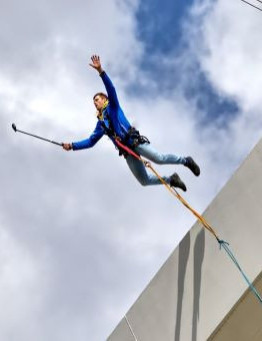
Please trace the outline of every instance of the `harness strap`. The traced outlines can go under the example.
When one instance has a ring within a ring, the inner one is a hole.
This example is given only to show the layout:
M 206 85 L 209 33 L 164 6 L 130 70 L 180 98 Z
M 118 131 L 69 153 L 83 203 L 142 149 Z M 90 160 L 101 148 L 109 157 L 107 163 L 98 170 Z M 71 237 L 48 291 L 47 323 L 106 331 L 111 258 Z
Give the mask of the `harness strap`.
M 147 137 L 140 135 L 139 131 L 136 128 L 132 127 L 131 127 L 127 133 L 125 140 L 122 142 L 127 143 L 129 139 L 131 139 L 133 140 L 132 145 L 132 147 L 136 147 L 141 144 L 148 143 L 150 143 L 149 139 Z
M 123 144 L 121 143 L 119 138 L 116 138 L 115 141 L 119 149 L 121 149 L 125 151 L 126 153 L 131 155 L 140 161 L 144 162 L 140 156 L 131 149 Z

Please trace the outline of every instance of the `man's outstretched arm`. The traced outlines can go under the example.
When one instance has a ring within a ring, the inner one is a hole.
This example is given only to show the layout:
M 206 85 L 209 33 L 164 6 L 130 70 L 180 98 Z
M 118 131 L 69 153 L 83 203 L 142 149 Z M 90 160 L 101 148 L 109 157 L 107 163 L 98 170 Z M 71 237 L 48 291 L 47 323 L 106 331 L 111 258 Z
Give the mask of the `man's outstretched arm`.
M 68 143 L 63 143 L 62 145 L 64 150 L 65 149 L 67 151 L 74 150 L 78 150 L 90 148 L 94 146 L 100 139 L 104 134 L 104 130 L 102 126 L 98 122 L 96 127 L 94 131 L 90 136 L 90 137 L 84 140 L 78 142 Z
M 100 76 L 102 79 L 106 89 L 108 96 L 109 101 L 112 106 L 119 106 L 119 104 L 116 91 L 114 86 L 112 82 L 103 69 L 100 61 L 100 57 L 96 55 L 94 55 L 91 57 L 92 63 L 89 64 L 89 65 L 98 71 Z

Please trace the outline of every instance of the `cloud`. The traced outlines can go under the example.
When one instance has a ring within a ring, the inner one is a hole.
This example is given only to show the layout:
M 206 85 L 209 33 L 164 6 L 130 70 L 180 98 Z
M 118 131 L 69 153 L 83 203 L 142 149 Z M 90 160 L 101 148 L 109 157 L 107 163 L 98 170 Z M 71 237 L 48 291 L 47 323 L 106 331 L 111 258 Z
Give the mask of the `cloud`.
M 0 80 L 1 90 L 1 95 L 6 97 L 9 106 L 13 106 L 21 122 L 23 116 L 28 120 L 53 119 L 54 123 L 74 127 L 76 112 L 79 121 L 86 124 L 86 112 L 94 111 L 91 99 L 94 92 L 101 87 L 101 83 L 94 72 L 89 71 L 89 57 L 93 53 L 100 53 L 105 66 L 110 64 L 111 74 L 125 72 L 126 77 L 133 75 L 136 67 L 135 59 L 139 57 L 141 47 L 134 34 L 134 12 L 136 8 L 136 1 L 122 2 L 121 7 L 116 0 L 106 4 L 102 1 L 92 2 L 78 1 L 73 3 L 57 1 L 37 4 L 30 1 L 18 4 L 11 1 L 6 6 L 1 18 L 0 46 L 3 53 L 0 57 L 2 67 Z
M 85 138 L 92 130 L 96 121 L 92 99 L 93 93 L 102 88 L 101 80 L 94 72 L 88 70 L 88 56 L 95 52 L 100 53 L 105 66 L 111 64 L 110 71 L 121 85 L 121 73 L 133 78 L 141 46 L 135 39 L 133 17 L 137 2 L 98 2 L 88 3 L 80 1 L 74 3 L 57 1 L 37 4 L 29 1 L 22 4 L 9 2 L 1 14 L 0 46 L 4 53 L 0 56 L 2 67 L 0 77 L 1 109 L 1 157 L 7 161 L 1 164 L 1 196 L 0 204 L 2 237 L 1 242 L 1 282 L 7 289 L 1 299 L 2 307 L 8 299 L 8 307 L 2 319 L 4 325 L 0 333 L 0 338 L 26 340 L 36 338 L 40 340 L 84 340 L 89 335 L 93 335 L 93 340 L 105 339 L 121 315 L 123 306 L 119 288 L 129 286 L 125 279 L 131 276 L 124 257 L 124 249 L 119 259 L 119 249 L 127 224 L 118 224 L 126 219 L 127 209 L 121 202 L 125 182 L 116 167 L 121 164 L 112 146 L 106 139 L 90 153 L 66 153 L 53 146 L 12 131 L 10 123 L 15 122 L 18 128 L 60 141 Z M 112 159 L 106 155 L 109 148 L 113 153 Z M 115 207 L 119 208 L 119 217 L 114 213 Z M 101 317 L 104 321 L 101 329 Z M 114 195 L 116 202 L 111 201 Z
M 46 284 L 45 273 L 44 269 L 38 261 L 32 257 L 28 249 L 24 247 L 13 238 L 12 235 L 8 234 L 5 224 L 1 221 L 0 241 L 1 245 L 1 282 L 0 286 L 1 290 L 1 295 L 0 299 L 3 308 L 1 314 L 1 337 L 4 339 L 11 339 L 15 334 L 24 330 L 24 326 L 28 324 L 28 319 L 31 319 L 32 326 L 34 324 L 34 316 L 32 316 L 32 312 L 37 310 L 44 298 L 43 296 L 44 288 Z M 32 329 L 29 326 L 28 331 L 30 335 L 29 329 Z M 41 280 L 42 275 L 45 277 Z M 22 310 L 24 314 L 20 314 Z
M 261 23 L 259 12 L 252 9 L 244 5 L 240 1 L 236 2 L 230 2 L 221 0 L 210 6 L 210 1 L 204 1 L 196 4 L 192 11 L 195 22 L 188 27 L 192 43 L 192 49 L 198 61 L 203 72 L 218 94 L 232 99 L 238 104 L 239 110 L 238 116 L 230 123 L 227 135 L 231 138 L 228 151 L 233 155 L 237 154 L 239 158 L 246 154 L 258 140 L 261 135 L 261 98 L 260 93 L 262 78 L 258 71 L 260 67 L 262 55 L 262 48 L 257 42 L 259 38 L 258 36 L 261 29 Z M 243 143 L 243 137 L 245 140 L 245 146 Z M 199 21 L 199 25 L 195 24 Z
M 236 98 L 244 110 L 251 110 L 261 105 L 261 100 L 260 91 L 262 78 L 257 72 L 261 62 L 262 54 L 262 49 L 257 43 L 259 36 L 259 29 L 261 26 L 261 20 L 258 12 L 248 8 L 240 2 L 229 2 L 220 0 L 205 19 L 202 25 L 201 31 L 203 39 L 201 54 L 201 64 L 213 84 L 221 91 Z
M 245 35 L 237 36 L 237 19 L 229 16 L 237 8 L 243 19 L 246 12 L 223 1 L 214 2 L 196 2 L 182 32 L 188 43 L 187 49 L 164 57 L 157 54 L 152 59 L 159 62 L 166 77 L 163 82 L 156 69 L 145 70 L 140 68 L 144 59 L 145 45 L 137 39 L 136 12 L 139 8 L 139 1 L 84 2 L 80 0 L 74 3 L 61 1 L 36 3 L 28 0 L 24 3 L 9 2 L 1 13 L 0 28 L 1 63 L 2 67 L 0 75 L 1 135 L 0 155 L 2 160 L 0 171 L 1 186 L 0 213 L 1 228 L 0 232 L 1 256 L 0 283 L 6 288 L 10 306 L 2 319 L 4 327 L 0 329 L 0 339 L 17 338 L 21 340 L 86 340 L 87 335 L 92 335 L 92 340 L 105 339 L 195 220 L 186 210 L 160 187 L 143 188 L 134 179 L 123 158 L 119 158 L 111 142 L 105 136 L 92 150 L 66 153 L 55 146 L 11 131 L 11 123 L 15 122 L 19 128 L 60 141 L 80 140 L 91 133 L 96 122 L 92 100 L 92 94 L 103 88 L 98 75 L 87 66 L 89 55 L 96 52 L 101 54 L 103 64 L 115 83 L 121 104 L 128 117 L 135 120 L 140 131 L 150 139 L 155 148 L 161 151 L 193 156 L 201 165 L 201 178 L 196 178 L 184 167 L 176 168 L 190 190 L 184 197 L 201 212 L 225 182 L 259 135 L 259 98 L 257 90 L 259 79 L 252 83 L 251 73 L 259 69 L 260 47 L 255 48 L 255 42 L 248 42 L 254 54 L 256 68 L 250 73 L 244 65 L 251 58 L 246 49 Z M 228 126 L 202 122 L 205 115 L 196 104 L 197 93 L 189 99 L 184 90 L 195 74 L 191 67 L 196 65 L 212 85 L 216 96 L 235 100 L 241 109 Z M 253 15 L 245 25 L 246 34 L 258 31 Z M 174 167 L 169 166 L 156 167 L 164 176 L 173 173 Z M 127 91 L 135 85 L 140 90 L 147 87 L 150 91 L 139 93 Z M 237 70 L 234 63 L 237 56 L 232 49 L 232 42 L 240 55 Z M 2 307 L 7 300 L 2 294 L 0 300 Z M 245 89 L 245 80 L 254 85 Z M 247 142 L 243 147 L 243 131 Z

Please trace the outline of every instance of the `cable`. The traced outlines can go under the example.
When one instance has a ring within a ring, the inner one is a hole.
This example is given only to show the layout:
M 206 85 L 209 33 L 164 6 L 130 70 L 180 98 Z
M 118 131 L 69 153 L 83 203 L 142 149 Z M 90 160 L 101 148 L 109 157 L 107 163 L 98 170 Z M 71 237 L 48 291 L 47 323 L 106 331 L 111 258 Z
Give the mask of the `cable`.
M 128 320 L 126 315 L 125 314 L 125 319 L 129 328 L 129 329 L 131 333 L 134 338 L 135 341 L 139 341 L 138 340 L 136 337 L 136 335 L 135 335 L 133 330 Z
M 258 7 L 253 4 L 252 4 L 245 0 L 240 0 L 243 2 L 255 8 L 260 11 L 262 11 L 262 9 Z M 261 3 L 262 3 L 262 1 L 258 0 L 257 1 Z

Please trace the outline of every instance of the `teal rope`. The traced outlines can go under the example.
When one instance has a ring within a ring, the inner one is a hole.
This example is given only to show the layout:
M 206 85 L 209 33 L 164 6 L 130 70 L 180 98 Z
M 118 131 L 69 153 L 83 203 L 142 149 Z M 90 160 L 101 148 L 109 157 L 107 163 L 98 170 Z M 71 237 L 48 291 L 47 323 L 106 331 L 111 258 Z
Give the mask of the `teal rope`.
M 260 302 L 262 305 L 262 299 L 260 295 L 254 286 L 250 281 L 240 266 L 229 247 L 228 248 L 229 243 L 226 242 L 217 238 L 217 240 L 220 246 L 220 250 L 222 246 L 228 254 L 239 270 L 248 284 L 248 285 L 252 292 L 253 292 Z

